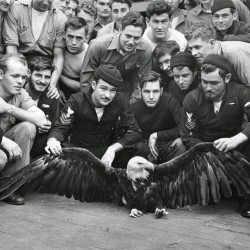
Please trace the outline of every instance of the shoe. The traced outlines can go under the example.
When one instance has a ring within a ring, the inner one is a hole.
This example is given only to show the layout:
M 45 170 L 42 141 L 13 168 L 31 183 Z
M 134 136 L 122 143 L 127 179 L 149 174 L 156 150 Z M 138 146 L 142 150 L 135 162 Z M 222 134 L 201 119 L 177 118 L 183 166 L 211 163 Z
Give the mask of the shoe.
M 250 218 L 250 197 L 248 194 L 247 196 L 241 197 L 240 197 L 239 201 L 239 205 L 240 215 L 246 218 Z
M 18 194 L 16 193 L 11 194 L 8 198 L 7 197 L 4 201 L 7 203 L 13 205 L 21 205 L 25 204 L 24 198 Z

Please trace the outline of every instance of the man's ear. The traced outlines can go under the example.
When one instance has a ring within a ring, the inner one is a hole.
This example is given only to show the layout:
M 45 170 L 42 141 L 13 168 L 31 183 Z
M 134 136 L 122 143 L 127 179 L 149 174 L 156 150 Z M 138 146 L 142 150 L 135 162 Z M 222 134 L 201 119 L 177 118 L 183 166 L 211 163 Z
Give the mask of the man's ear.
M 238 14 L 236 10 L 234 14 L 233 12 L 233 18 L 234 22 L 236 20 L 238 20 Z
M 96 8 L 97 1 L 93 1 L 94 8 L 95 6 Z
M 149 18 L 147 17 L 145 18 L 147 26 L 149 26 Z
M 96 81 L 92 81 L 92 84 L 91 84 L 93 91 L 95 89 L 97 85 Z
M 225 78 L 225 83 L 228 83 L 231 79 L 232 75 L 229 73 L 225 76 L 224 80 Z
M 31 72 L 29 68 L 28 71 L 28 76 L 26 77 L 30 78 L 31 76 Z
M 0 80 L 4 79 L 3 78 L 3 72 L 0 68 Z
M 214 47 L 216 43 L 215 40 L 216 39 L 210 39 L 209 42 L 212 48 Z
M 164 94 L 163 93 L 163 87 L 161 87 L 160 90 L 160 95 Z

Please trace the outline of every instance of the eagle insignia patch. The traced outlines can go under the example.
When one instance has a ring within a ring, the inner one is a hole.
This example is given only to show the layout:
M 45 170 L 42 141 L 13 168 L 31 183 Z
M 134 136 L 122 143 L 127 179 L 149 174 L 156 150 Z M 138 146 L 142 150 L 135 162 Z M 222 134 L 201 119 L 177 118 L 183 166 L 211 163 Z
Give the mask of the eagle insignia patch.
M 68 109 L 66 113 L 62 113 L 60 119 L 61 123 L 66 124 L 70 124 L 72 119 L 72 116 L 70 115 L 74 114 L 74 112 L 69 106 Z
M 196 123 L 194 116 L 193 118 L 193 113 L 190 113 L 186 112 L 187 118 L 185 122 L 185 126 L 190 130 L 194 128 L 195 126 L 195 121 Z

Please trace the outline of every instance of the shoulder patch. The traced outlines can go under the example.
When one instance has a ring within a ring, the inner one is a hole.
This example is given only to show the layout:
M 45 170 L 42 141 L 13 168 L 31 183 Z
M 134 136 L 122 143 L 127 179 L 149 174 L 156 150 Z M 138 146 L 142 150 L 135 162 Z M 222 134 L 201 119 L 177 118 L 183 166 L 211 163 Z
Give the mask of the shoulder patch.
M 61 123 L 66 124 L 70 124 L 72 119 L 72 114 L 73 116 L 74 112 L 69 106 L 67 112 L 63 112 L 60 117 L 60 119 Z
M 186 129 L 187 128 L 190 130 L 194 128 L 196 123 L 196 119 L 193 117 L 193 113 L 190 113 L 186 112 L 186 116 L 187 118 L 185 122 Z

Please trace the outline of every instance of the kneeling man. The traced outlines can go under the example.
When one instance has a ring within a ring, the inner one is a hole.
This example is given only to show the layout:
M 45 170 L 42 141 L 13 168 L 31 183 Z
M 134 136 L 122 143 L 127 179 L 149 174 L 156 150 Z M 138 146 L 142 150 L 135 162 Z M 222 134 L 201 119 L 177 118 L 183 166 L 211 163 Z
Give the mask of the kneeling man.
M 132 105 L 135 115 L 135 117 L 142 131 L 143 139 L 135 145 L 138 152 L 138 154 L 154 162 L 161 163 L 169 160 L 185 152 L 185 148 L 181 141 L 179 132 L 181 109 L 180 104 L 171 93 L 163 93 L 161 78 L 159 74 L 151 70 L 148 74 L 143 75 L 140 84 L 142 99 Z
M 115 165 L 113 166 L 125 167 L 129 158 L 127 153 L 133 151 L 128 149 L 133 147 L 136 142 L 141 139 L 141 133 L 128 102 L 124 99 L 120 93 L 116 93 L 119 86 L 123 80 L 119 71 L 112 65 L 101 65 L 94 71 L 94 80 L 91 84 L 91 89 L 86 92 L 74 94 L 68 100 L 63 109 L 61 114 L 56 122 L 54 127 L 50 133 L 47 144 L 46 151 L 55 154 L 60 154 L 62 149 L 61 145 L 67 138 L 70 133 L 69 141 L 71 145 L 86 148 L 103 161 L 108 166 Z M 119 120 L 119 127 L 122 131 L 118 139 L 117 126 Z
M 231 77 L 231 66 L 228 60 L 222 56 L 215 54 L 210 54 L 205 58 L 204 63 L 201 69 L 201 86 L 187 94 L 183 102 L 181 133 L 183 143 L 189 148 L 201 142 L 213 142 L 216 149 L 226 152 L 235 149 L 245 154 L 250 160 L 250 145 L 249 141 L 250 135 L 250 122 L 243 129 L 244 119 L 245 114 L 250 121 L 250 89 L 230 81 Z M 250 197 L 241 197 L 240 204 L 241 215 L 250 218 Z

